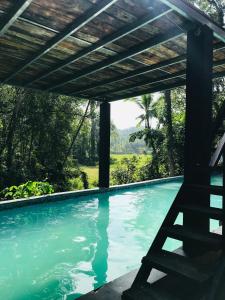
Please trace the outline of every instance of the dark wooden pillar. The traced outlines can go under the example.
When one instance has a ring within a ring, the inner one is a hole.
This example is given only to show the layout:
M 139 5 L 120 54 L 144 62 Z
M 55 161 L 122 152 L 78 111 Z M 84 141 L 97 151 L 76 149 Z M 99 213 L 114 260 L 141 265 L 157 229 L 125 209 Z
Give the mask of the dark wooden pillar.
M 210 186 L 210 175 L 209 164 L 211 152 L 210 138 L 212 115 L 212 73 L 213 51 L 213 32 L 206 26 L 199 26 L 198 28 L 190 31 L 187 36 L 187 64 L 186 87 L 186 112 L 185 135 L 185 158 L 184 183 L 188 184 L 203 185 Z M 191 213 L 184 213 L 184 225 L 198 232 L 209 232 L 209 218 Z M 186 201 L 206 207 L 210 205 L 210 196 L 208 192 L 200 192 L 189 190 L 186 196 Z M 196 245 L 196 242 L 184 242 L 184 250 L 190 254 L 198 254 L 203 251 L 203 247 Z
M 108 188 L 109 186 L 110 174 L 110 104 L 107 102 L 103 102 L 100 106 L 100 131 L 99 152 L 99 187 L 102 188 Z

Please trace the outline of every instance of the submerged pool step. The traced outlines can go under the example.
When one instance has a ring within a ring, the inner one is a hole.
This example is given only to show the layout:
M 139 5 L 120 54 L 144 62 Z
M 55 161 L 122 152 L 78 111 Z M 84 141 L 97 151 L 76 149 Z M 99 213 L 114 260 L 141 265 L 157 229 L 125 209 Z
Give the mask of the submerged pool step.
M 177 239 L 183 241 L 195 241 L 195 242 L 204 244 L 204 246 L 208 247 L 207 249 L 215 250 L 220 249 L 221 249 L 222 245 L 222 235 L 221 235 L 214 233 L 200 233 L 195 230 L 192 230 L 183 226 L 179 225 L 175 225 L 168 227 L 164 227 L 163 230 L 166 235 L 171 238 Z
M 177 207 L 180 212 L 190 212 L 195 213 L 200 215 L 204 215 L 212 219 L 218 220 L 222 220 L 223 218 L 223 213 L 222 209 L 211 207 L 203 207 L 199 205 L 195 204 L 184 204 L 177 206 Z
M 123 293 L 122 300 L 183 300 L 173 295 L 167 291 L 157 288 L 154 287 L 147 283 L 145 285 L 140 287 L 134 288 L 127 290 Z
M 213 185 L 212 185 L 207 186 L 203 185 L 187 184 L 184 186 L 188 189 L 190 189 L 196 191 L 209 192 L 210 194 L 222 196 L 224 192 L 224 188 L 223 186 Z
M 212 273 L 207 272 L 205 268 L 204 268 L 198 263 L 189 258 L 173 253 L 163 250 L 154 252 L 147 256 L 143 259 L 143 263 L 148 263 L 152 267 L 167 274 L 171 274 L 200 283 L 207 281 L 211 277 Z

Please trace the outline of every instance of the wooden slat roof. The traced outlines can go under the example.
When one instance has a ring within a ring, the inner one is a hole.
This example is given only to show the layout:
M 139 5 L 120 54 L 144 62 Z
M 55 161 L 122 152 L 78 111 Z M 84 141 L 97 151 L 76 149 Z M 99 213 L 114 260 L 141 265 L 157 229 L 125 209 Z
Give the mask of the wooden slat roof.
M 102 101 L 107 100 L 112 101 L 184 85 L 186 70 L 186 32 L 198 24 L 208 25 L 213 31 L 215 37 L 214 46 L 214 77 L 220 77 L 225 76 L 225 31 L 212 21 L 203 13 L 185 0 L 41 0 L 16 0 L 0 0 L 0 82 L 29 88 Z

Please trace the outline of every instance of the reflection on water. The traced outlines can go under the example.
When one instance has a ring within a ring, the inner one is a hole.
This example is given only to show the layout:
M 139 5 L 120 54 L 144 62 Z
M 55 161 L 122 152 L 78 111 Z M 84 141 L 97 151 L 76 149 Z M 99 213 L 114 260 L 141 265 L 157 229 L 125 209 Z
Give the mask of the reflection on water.
M 100 195 L 99 197 L 98 208 L 98 217 L 96 225 L 96 251 L 92 262 L 92 266 L 95 276 L 95 278 L 94 289 L 99 288 L 98 287 L 107 282 L 108 257 L 108 253 L 109 243 L 107 229 L 108 231 L 109 219 L 109 196 L 104 196 Z
M 1 299 L 14 300 L 54 300 L 73 299 L 139 266 L 142 256 L 146 253 L 174 198 L 181 183 L 181 181 L 168 183 L 151 186 L 82 197 L 77 200 L 72 200 L 42 205 L 38 205 L 7 211 L 0 213 L 0 291 Z M 173 249 L 178 245 L 171 240 L 167 247 Z

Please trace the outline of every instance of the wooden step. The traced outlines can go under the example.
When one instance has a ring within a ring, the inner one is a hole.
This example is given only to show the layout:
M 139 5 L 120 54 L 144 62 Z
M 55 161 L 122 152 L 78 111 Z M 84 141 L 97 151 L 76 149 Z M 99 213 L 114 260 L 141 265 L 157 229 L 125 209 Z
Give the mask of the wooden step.
M 163 230 L 164 232 L 168 237 L 183 241 L 194 241 L 198 242 L 207 246 L 207 250 L 212 249 L 214 250 L 221 249 L 222 243 L 222 236 L 214 233 L 201 233 L 197 232 L 197 227 L 196 230 L 192 230 L 188 228 L 186 228 L 180 225 L 175 225 L 168 227 L 164 227 Z
M 122 296 L 122 300 L 182 300 L 182 299 L 170 294 L 169 292 L 162 289 L 158 289 L 154 287 L 147 283 L 146 282 L 143 286 L 135 288 L 131 288 L 125 291 Z
M 199 205 L 195 204 L 182 204 L 184 205 L 180 205 L 177 207 L 179 211 L 184 212 L 192 212 L 198 214 L 199 214 L 199 216 L 203 215 L 207 216 L 207 217 L 212 219 L 219 220 L 221 221 L 223 218 L 223 213 L 222 209 L 211 207 L 203 207 Z
M 188 189 L 190 189 L 198 191 L 209 192 L 210 194 L 217 195 L 221 195 L 222 197 L 224 190 L 223 186 L 212 185 L 208 186 L 200 185 L 193 185 L 195 184 L 191 185 L 187 184 L 184 186 Z
M 201 283 L 205 282 L 211 277 L 212 273 L 206 272 L 205 268 L 200 265 L 189 258 L 173 253 L 163 250 L 159 250 L 161 251 L 154 252 L 149 255 L 143 259 L 143 263 L 149 264 L 154 268 L 167 274 L 172 274 L 186 279 L 190 279 L 196 282 Z

